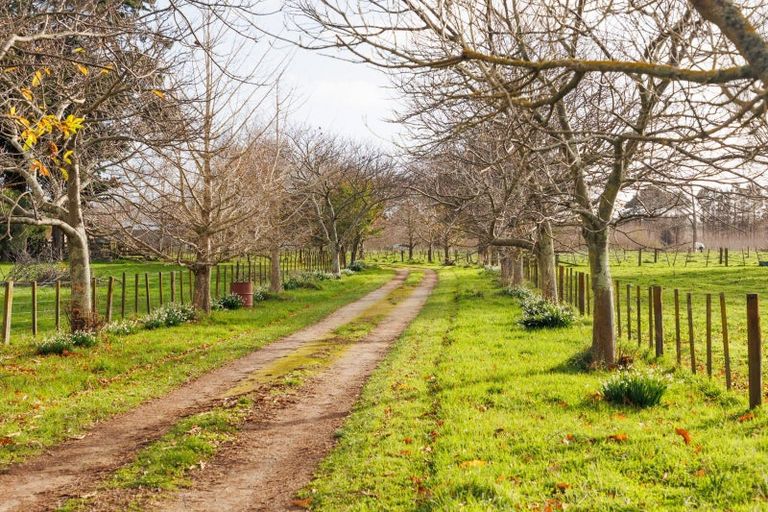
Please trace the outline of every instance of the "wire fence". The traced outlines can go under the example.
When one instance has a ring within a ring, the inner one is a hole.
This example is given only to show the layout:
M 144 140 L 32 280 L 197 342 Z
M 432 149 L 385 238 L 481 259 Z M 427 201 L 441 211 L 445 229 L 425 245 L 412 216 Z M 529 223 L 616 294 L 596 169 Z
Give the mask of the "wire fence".
M 178 266 L 167 270 L 148 272 L 127 272 L 111 273 L 107 271 L 92 278 L 91 289 L 92 312 L 103 318 L 107 322 L 118 319 L 135 318 L 147 314 L 168 302 L 191 303 L 194 292 L 194 276 L 190 270 Z M 71 284 L 67 281 L 58 281 L 47 283 L 6 281 L 1 283 L 3 298 L 3 343 L 9 343 L 12 337 L 22 335 L 36 336 L 69 328 L 68 311 L 71 295 Z M 215 300 L 230 293 L 230 287 L 233 282 L 248 281 L 259 287 L 267 286 L 271 279 L 271 260 L 263 255 L 214 266 L 210 278 L 211 295 Z M 303 249 L 280 252 L 280 274 L 283 282 L 297 273 L 315 271 L 331 271 L 331 257 L 327 251 Z

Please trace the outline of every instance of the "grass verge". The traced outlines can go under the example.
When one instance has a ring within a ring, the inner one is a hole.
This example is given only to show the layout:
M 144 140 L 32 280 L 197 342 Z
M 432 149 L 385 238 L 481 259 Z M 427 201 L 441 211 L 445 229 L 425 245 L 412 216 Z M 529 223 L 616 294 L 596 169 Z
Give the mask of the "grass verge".
M 520 312 L 514 300 L 499 293 L 491 278 L 469 269 L 445 269 L 428 304 L 366 386 L 361 400 L 341 431 L 339 445 L 323 463 L 314 480 L 302 493 L 313 510 L 341 511 L 408 510 L 428 511 L 547 510 L 768 510 L 768 417 L 760 410 L 748 413 L 743 398 L 684 370 L 674 370 L 665 359 L 656 362 L 636 361 L 637 366 L 656 364 L 670 385 L 659 406 L 642 409 L 605 403 L 597 392 L 610 373 L 583 371 L 582 363 L 590 332 L 586 319 L 567 329 L 527 331 L 517 324 Z

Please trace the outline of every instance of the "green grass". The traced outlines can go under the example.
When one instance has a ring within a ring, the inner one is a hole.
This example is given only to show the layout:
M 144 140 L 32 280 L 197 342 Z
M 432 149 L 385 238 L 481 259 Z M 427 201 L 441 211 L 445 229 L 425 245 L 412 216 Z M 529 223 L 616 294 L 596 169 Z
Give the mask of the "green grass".
M 391 271 L 373 269 L 335 281 L 324 282 L 322 290 L 286 292 L 281 300 L 272 300 L 260 303 L 253 309 L 219 312 L 192 324 L 149 331 L 143 330 L 127 336 L 107 336 L 95 347 L 75 350 L 68 356 L 37 356 L 31 341 L 14 344 L 4 348 L 0 357 L 0 467 L 26 458 L 67 437 L 79 435 L 92 423 L 133 407 L 150 398 L 160 396 L 188 380 L 320 319 L 339 307 L 356 299 L 386 282 L 392 275 Z
M 338 446 L 323 463 L 315 479 L 301 494 L 312 498 L 312 509 L 334 511 L 361 510 L 475 511 L 504 510 L 768 510 L 768 418 L 760 409 L 748 416 L 744 398 L 685 370 L 674 370 L 666 359 L 658 362 L 658 371 L 668 375 L 670 385 L 660 405 L 645 409 L 613 405 L 601 400 L 598 391 L 610 373 L 583 371 L 583 361 L 591 327 L 584 318 L 571 328 L 526 332 L 517 322 L 520 312 L 515 300 L 498 292 L 490 277 L 480 276 L 478 270 L 446 269 L 428 304 L 366 386 L 360 402 L 340 432 Z

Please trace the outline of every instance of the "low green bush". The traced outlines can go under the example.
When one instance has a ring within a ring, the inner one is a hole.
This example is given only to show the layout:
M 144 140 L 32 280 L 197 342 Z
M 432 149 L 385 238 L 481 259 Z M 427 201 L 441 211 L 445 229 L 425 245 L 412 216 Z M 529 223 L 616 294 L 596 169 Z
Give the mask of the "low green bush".
M 192 321 L 195 317 L 195 311 L 192 305 L 173 303 L 169 303 L 162 306 L 144 317 L 142 321 L 146 329 L 153 329 L 165 326 L 167 327 L 179 325 L 185 322 Z
M 76 347 L 83 347 L 87 348 L 96 345 L 97 341 L 97 336 L 93 333 L 81 331 L 71 333 L 57 333 L 44 339 L 40 343 L 36 344 L 35 349 L 37 353 L 41 355 L 56 354 L 60 355 L 73 350 Z
M 212 306 L 214 310 L 236 310 L 242 308 L 244 304 L 243 299 L 239 295 L 235 294 L 229 294 L 219 298 L 214 301 Z
M 357 261 L 350 263 L 347 268 L 353 272 L 359 272 L 365 270 L 367 267 L 366 263 L 362 261 L 358 260 Z
M 69 335 L 73 345 L 77 347 L 91 347 L 97 344 L 97 337 L 95 333 L 82 331 L 77 331 Z
M 140 327 L 138 323 L 134 320 L 122 320 L 113 322 L 105 326 L 104 329 L 107 333 L 114 335 L 127 335 L 135 333 Z
M 286 290 L 309 289 L 319 290 L 323 288 L 316 282 L 312 280 L 305 277 L 299 276 L 295 276 L 286 280 L 282 287 Z
M 667 383 L 661 376 L 651 373 L 643 373 L 631 371 L 623 371 L 602 384 L 600 392 L 605 400 L 615 404 L 632 406 L 641 408 L 653 406 L 659 404 L 663 395 L 667 388 Z
M 534 293 L 531 289 L 524 286 L 512 286 L 503 289 L 502 293 L 520 301 L 523 301 L 531 299 L 535 297 Z
M 523 315 L 520 321 L 521 325 L 528 329 L 569 327 L 574 321 L 574 314 L 572 309 L 568 306 L 555 303 L 537 296 L 533 296 L 521 302 Z
M 70 335 L 67 333 L 58 333 L 43 340 L 35 345 L 36 353 L 42 355 L 57 354 L 59 355 L 72 350 L 74 347 Z

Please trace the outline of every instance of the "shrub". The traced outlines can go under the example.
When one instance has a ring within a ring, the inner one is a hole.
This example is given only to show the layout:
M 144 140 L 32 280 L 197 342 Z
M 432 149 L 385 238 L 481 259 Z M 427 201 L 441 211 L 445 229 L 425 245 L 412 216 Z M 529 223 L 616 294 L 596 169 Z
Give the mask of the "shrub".
M 114 335 L 127 335 L 132 334 L 138 330 L 139 326 L 137 322 L 133 320 L 122 320 L 113 322 L 105 326 L 104 329 L 107 333 Z
M 488 265 L 484 265 L 483 269 L 480 271 L 480 275 L 484 275 L 495 276 L 499 274 L 500 272 L 500 267 L 496 266 Z
M 195 313 L 193 306 L 184 304 L 174 303 L 170 303 L 162 306 L 144 317 L 142 321 L 146 329 L 153 329 L 165 326 L 168 327 L 177 325 L 194 319 Z
M 534 296 L 521 302 L 523 316 L 519 323 L 528 329 L 543 328 L 557 328 L 570 326 L 574 320 L 574 314 L 572 309 L 565 305 L 560 305 L 537 296 Z
M 346 276 L 354 275 L 355 273 L 356 272 L 348 268 L 347 268 L 340 270 L 340 274 Z
M 522 286 L 512 286 L 504 289 L 502 293 L 520 301 L 524 301 L 529 300 L 535 297 L 535 296 L 532 290 L 526 287 Z
M 27 282 L 36 281 L 41 284 L 48 284 L 53 283 L 57 280 L 69 280 L 69 274 L 68 266 L 63 263 L 30 262 L 16 262 L 5 277 L 5 280 L 19 282 Z
M 95 334 L 91 332 L 80 331 L 76 331 L 69 336 L 73 345 L 79 347 L 91 347 L 97 344 L 97 338 Z
M 617 404 L 634 406 L 640 408 L 653 406 L 659 404 L 663 395 L 667 388 L 667 384 L 663 378 L 652 373 L 642 373 L 627 371 L 622 371 L 601 385 L 601 394 L 606 401 Z
M 366 263 L 360 260 L 357 260 L 357 261 L 350 263 L 347 268 L 353 272 L 359 272 L 365 270 L 367 267 Z
M 285 281 L 283 287 L 285 290 L 306 289 L 312 289 L 317 290 L 322 289 L 320 285 L 314 281 L 305 277 L 298 276 L 294 276 Z
M 56 354 L 62 354 L 73 349 L 74 345 L 70 336 L 68 333 L 58 333 L 43 340 L 36 345 L 36 352 L 41 355 Z
M 241 308 L 244 304 L 243 300 L 239 295 L 235 294 L 229 294 L 218 298 L 220 299 L 215 300 L 212 306 L 214 310 L 236 310 Z
M 95 334 L 82 331 L 77 331 L 73 333 L 57 333 L 45 339 L 36 345 L 36 352 L 41 355 L 56 354 L 60 355 L 72 350 L 76 347 L 91 347 L 97 344 L 97 338 Z

